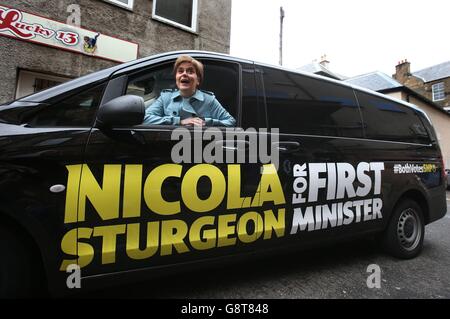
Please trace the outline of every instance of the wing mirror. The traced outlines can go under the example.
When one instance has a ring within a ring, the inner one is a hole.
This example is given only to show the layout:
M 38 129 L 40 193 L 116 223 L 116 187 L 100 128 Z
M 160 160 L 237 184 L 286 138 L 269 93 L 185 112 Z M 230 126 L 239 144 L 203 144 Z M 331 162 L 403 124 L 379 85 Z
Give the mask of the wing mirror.
M 135 95 L 123 95 L 125 96 L 118 97 L 100 106 L 97 116 L 96 122 L 96 126 L 116 127 L 119 126 L 132 126 L 142 124 L 145 114 L 145 106 L 143 98 Z

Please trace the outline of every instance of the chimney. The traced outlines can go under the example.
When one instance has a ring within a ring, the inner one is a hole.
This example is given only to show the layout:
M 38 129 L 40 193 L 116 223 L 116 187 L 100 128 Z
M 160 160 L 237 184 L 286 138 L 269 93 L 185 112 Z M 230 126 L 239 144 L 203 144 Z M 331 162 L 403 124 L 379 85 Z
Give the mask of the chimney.
M 406 84 L 405 83 L 411 75 L 410 70 L 410 61 L 409 63 L 406 59 L 401 61 L 396 65 L 396 72 L 393 76 L 394 80 L 395 79 L 402 84 Z
M 319 64 L 320 64 L 324 67 L 328 69 L 329 63 L 330 63 L 327 59 L 326 54 L 322 55 L 324 56 L 321 56 Z

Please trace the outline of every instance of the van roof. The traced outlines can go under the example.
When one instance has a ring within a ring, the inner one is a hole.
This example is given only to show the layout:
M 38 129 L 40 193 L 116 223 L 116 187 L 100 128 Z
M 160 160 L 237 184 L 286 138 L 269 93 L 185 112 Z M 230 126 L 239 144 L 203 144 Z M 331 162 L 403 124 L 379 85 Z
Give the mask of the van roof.
M 399 103 L 411 108 L 418 112 L 423 113 L 423 115 L 429 119 L 425 112 L 413 104 L 367 89 L 353 84 L 310 73 L 288 68 L 250 60 L 233 56 L 223 53 L 193 50 L 183 50 L 179 51 L 172 51 L 154 55 L 127 62 L 80 77 L 42 91 L 17 99 L 21 101 L 41 103 L 48 101 L 66 92 L 71 91 L 89 84 L 104 82 L 114 74 L 118 74 L 127 70 L 140 67 L 152 61 L 170 59 L 183 54 L 191 55 L 195 57 L 209 58 L 219 58 L 231 61 L 248 63 L 268 67 L 299 74 L 312 78 L 333 83 L 338 85 L 347 87 Z
M 355 90 L 377 96 L 384 99 L 389 100 L 393 102 L 401 104 L 407 107 L 409 107 L 422 114 L 429 120 L 429 118 L 426 113 L 415 105 L 391 96 L 386 95 L 354 84 L 339 80 L 334 79 L 316 74 L 311 73 L 279 66 L 262 63 L 255 62 L 256 65 L 259 65 L 273 68 L 286 71 L 303 75 L 312 78 L 314 78 L 333 83 L 342 86 L 351 88 Z

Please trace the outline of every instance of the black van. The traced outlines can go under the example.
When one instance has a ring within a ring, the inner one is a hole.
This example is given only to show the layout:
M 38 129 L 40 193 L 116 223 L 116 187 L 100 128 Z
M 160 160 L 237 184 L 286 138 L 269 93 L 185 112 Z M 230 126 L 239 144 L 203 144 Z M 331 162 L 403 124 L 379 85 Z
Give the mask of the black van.
M 388 252 L 400 258 L 413 258 L 421 252 L 425 225 L 443 217 L 446 212 L 445 186 L 443 160 L 434 130 L 426 114 L 412 105 L 337 81 L 215 53 L 192 51 L 183 51 L 157 55 L 123 64 L 88 75 L 0 106 L 0 255 L 0 296 L 19 295 L 32 288 L 37 278 L 44 279 L 51 291 L 68 291 L 69 277 L 79 273 L 83 285 L 102 281 L 124 280 L 170 266 L 292 246 L 298 247 L 363 235 L 375 235 Z M 201 88 L 212 92 L 237 122 L 237 128 L 229 139 L 224 127 L 215 128 L 225 138 L 205 139 L 203 130 L 186 129 L 192 144 L 200 145 L 200 153 L 212 142 L 227 154 L 251 149 L 254 143 L 248 141 L 256 135 L 277 153 L 277 165 L 267 160 L 208 162 L 203 159 L 191 162 L 174 162 L 171 153 L 179 142 L 173 139 L 173 132 L 179 127 L 164 125 L 142 125 L 145 110 L 163 89 L 174 89 L 173 63 L 180 54 L 189 54 L 205 65 L 205 77 Z

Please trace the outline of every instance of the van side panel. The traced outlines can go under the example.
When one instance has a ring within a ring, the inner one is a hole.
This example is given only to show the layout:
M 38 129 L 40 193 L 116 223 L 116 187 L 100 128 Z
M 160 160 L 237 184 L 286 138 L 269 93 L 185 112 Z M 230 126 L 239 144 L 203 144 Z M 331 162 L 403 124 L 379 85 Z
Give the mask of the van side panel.
M 406 193 L 413 190 L 417 190 L 425 197 L 427 205 L 426 222 L 429 223 L 444 216 L 446 212 L 445 185 L 444 187 L 442 156 L 433 127 L 425 115 L 420 112 L 400 103 L 364 92 L 355 91 L 363 118 L 367 142 L 361 151 L 365 152 L 375 160 L 384 160 L 388 165 L 390 183 L 389 188 L 389 201 L 392 207 Z

